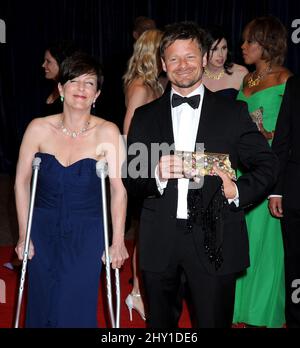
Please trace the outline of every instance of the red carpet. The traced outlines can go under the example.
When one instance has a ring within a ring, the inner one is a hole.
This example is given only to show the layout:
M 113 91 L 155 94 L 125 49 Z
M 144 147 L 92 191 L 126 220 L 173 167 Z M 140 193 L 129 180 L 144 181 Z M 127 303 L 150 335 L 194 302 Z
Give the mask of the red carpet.
M 0 280 L 2 285 L 5 284 L 6 290 L 6 303 L 0 303 L 0 328 L 9 328 L 13 327 L 16 301 L 17 301 L 19 282 L 19 273 L 5 268 L 3 264 L 10 261 L 14 254 L 13 247 L 0 247 Z M 133 310 L 133 321 L 129 322 L 129 313 L 124 301 L 131 289 L 131 285 L 128 283 L 131 277 L 130 262 L 129 259 L 120 273 L 121 291 L 121 328 L 146 328 L 146 323 L 141 318 L 137 312 Z M 105 270 L 102 274 L 98 306 L 98 323 L 101 328 L 109 327 L 109 319 L 106 304 L 105 283 L 104 284 L 105 274 Z M 182 328 L 190 328 L 191 326 L 188 312 L 185 303 L 179 326 Z M 25 300 L 22 308 L 20 320 L 20 327 L 24 326 L 24 311 L 26 303 L 26 293 L 24 293 L 23 299 Z M 130 254 L 132 250 L 131 242 L 127 240 L 127 244 Z M 112 279 L 114 279 L 114 274 L 112 271 Z

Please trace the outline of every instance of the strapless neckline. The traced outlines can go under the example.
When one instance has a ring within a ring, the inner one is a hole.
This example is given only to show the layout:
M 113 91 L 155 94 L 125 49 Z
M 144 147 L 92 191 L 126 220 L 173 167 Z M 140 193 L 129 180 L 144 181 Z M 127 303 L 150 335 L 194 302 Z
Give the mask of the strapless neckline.
M 278 88 L 283 86 L 287 83 L 281 83 L 283 84 L 279 84 L 268 87 L 253 93 L 250 95 L 246 95 L 243 90 L 242 88 L 241 91 L 240 89 L 241 95 L 242 93 L 245 98 L 250 98 L 259 94 L 265 91 L 267 91 L 274 88 Z
M 97 162 L 97 160 L 96 159 L 87 157 L 85 158 L 80 159 L 67 166 L 63 165 L 56 157 L 54 154 L 47 153 L 43 152 L 37 152 L 35 155 L 35 157 L 38 157 L 40 155 L 44 156 L 48 156 L 54 159 L 57 164 L 61 167 L 65 169 L 67 169 L 75 166 L 84 161 L 90 161 Z

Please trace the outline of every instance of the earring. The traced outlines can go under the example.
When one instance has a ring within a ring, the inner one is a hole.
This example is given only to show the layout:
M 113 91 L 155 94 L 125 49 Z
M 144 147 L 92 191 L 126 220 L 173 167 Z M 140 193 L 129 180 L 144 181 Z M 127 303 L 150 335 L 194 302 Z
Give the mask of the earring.
M 60 98 L 60 99 L 63 104 L 64 100 L 64 96 L 61 95 Z
M 94 110 L 95 108 L 95 104 L 96 100 L 94 100 L 92 106 Z

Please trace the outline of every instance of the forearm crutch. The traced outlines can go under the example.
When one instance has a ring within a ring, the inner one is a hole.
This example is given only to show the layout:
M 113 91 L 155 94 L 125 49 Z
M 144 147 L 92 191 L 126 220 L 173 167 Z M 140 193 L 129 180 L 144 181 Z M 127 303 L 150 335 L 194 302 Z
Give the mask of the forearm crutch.
M 30 240 L 32 221 L 33 212 L 35 200 L 38 172 L 40 168 L 41 159 L 39 157 L 35 157 L 32 164 L 33 170 L 33 175 L 31 192 L 27 224 L 26 233 L 25 244 L 23 254 L 23 258 L 21 274 L 19 289 L 17 307 L 16 311 L 15 324 L 15 328 L 19 328 L 19 320 L 22 301 L 23 295 L 24 286 L 26 274 L 28 257 L 29 251 Z
M 109 244 L 108 232 L 107 211 L 106 189 L 105 180 L 108 173 L 107 161 L 101 160 L 97 162 L 96 167 L 97 176 L 101 179 L 102 199 L 102 205 L 103 221 L 104 231 L 105 253 L 106 281 L 107 297 L 112 328 L 120 328 L 120 286 L 119 269 L 115 269 L 115 277 L 116 299 L 116 316 L 114 313 L 112 299 L 112 295 L 111 276 L 110 267 Z

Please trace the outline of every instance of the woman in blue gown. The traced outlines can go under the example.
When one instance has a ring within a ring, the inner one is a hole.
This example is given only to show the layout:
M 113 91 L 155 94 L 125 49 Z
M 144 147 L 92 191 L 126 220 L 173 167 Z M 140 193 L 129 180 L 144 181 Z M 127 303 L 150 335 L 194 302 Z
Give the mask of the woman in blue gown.
M 97 327 L 97 302 L 102 259 L 104 247 L 100 181 L 96 174 L 96 161 L 104 158 L 108 163 L 111 200 L 111 212 L 113 232 L 110 256 L 113 268 L 120 268 L 128 256 L 124 241 L 124 231 L 127 197 L 121 178 L 121 167 L 124 156 L 123 145 L 118 128 L 112 123 L 91 115 L 91 107 L 101 92 L 102 74 L 98 64 L 93 58 L 83 54 L 74 54 L 65 60 L 61 68 L 60 82 L 58 86 L 61 99 L 63 103 L 63 113 L 32 120 L 25 133 L 20 150 L 15 185 L 17 210 L 19 226 L 19 239 L 16 249 L 19 258 L 22 259 L 26 229 L 32 171 L 32 160 L 37 155 L 41 160 L 34 211 L 29 254 L 28 285 L 28 297 L 26 321 L 26 327 Z

